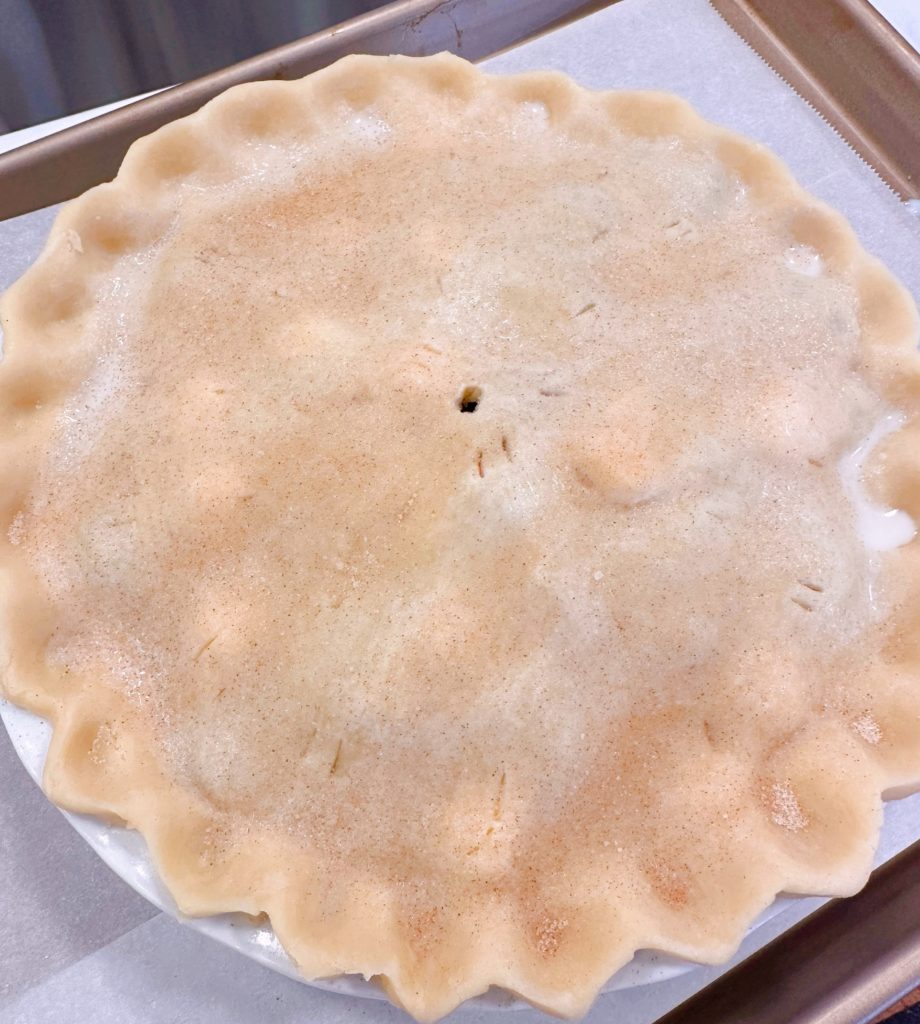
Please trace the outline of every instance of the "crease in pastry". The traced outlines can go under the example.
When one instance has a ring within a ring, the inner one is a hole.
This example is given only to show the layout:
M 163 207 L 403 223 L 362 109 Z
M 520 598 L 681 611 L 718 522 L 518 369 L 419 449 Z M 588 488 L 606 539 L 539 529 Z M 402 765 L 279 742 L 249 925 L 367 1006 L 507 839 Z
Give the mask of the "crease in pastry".
M 857 466 L 874 505 L 920 517 L 917 316 L 910 298 L 834 213 L 808 196 L 764 148 L 704 122 L 680 99 L 652 93 L 591 93 L 552 73 L 493 78 L 445 55 L 429 59 L 351 57 L 300 82 L 243 85 L 132 147 L 117 178 L 64 208 L 41 258 L 2 300 L 6 352 L 0 374 L 0 605 L 4 693 L 54 722 L 44 787 L 60 805 L 138 828 L 183 913 L 263 913 L 306 978 L 359 972 L 420 1019 L 433 1019 L 493 985 L 558 1014 L 577 1015 L 638 948 L 705 962 L 724 960 L 776 892 L 849 894 L 867 878 L 884 796 L 920 784 L 918 544 L 868 551 L 837 465 L 891 412 L 896 425 Z

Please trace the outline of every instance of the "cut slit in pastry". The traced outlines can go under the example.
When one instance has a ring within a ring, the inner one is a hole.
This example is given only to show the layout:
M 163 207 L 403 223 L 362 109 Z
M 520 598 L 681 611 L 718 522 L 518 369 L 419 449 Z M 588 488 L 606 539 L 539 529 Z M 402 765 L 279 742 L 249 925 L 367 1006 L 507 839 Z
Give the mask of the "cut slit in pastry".
M 57 803 L 139 828 L 180 908 L 187 914 L 264 913 L 305 976 L 377 975 L 394 1001 L 427 1020 L 496 984 L 560 1015 L 583 1013 L 602 984 L 641 947 L 708 962 L 728 958 L 752 919 L 779 891 L 846 894 L 864 883 L 880 823 L 881 795 L 920 783 L 918 543 L 875 553 L 864 544 L 837 465 L 891 408 L 905 424 L 882 442 L 863 473 L 876 501 L 920 517 L 917 316 L 907 293 L 858 244 L 842 219 L 805 194 L 763 148 L 704 122 L 676 97 L 647 93 L 592 94 L 555 73 L 493 78 L 452 57 L 349 58 L 300 82 L 243 85 L 132 147 L 117 177 L 62 210 L 43 256 L 3 300 L 6 353 L 0 376 L 4 692 L 55 723 L 44 783 Z

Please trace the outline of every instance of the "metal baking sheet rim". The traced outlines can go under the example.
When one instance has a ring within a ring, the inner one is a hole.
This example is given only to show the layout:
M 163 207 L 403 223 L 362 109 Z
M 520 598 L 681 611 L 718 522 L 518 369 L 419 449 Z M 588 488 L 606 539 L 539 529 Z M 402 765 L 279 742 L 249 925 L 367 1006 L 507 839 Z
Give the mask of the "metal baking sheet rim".
M 171 121 L 191 113 L 225 89 L 248 81 L 299 78 L 351 53 L 424 55 L 447 50 L 471 60 L 479 60 L 608 5 L 616 0 L 396 0 L 382 8 L 117 109 L 0 155 L 0 221 L 76 197 L 92 186 L 113 178 L 130 143 Z

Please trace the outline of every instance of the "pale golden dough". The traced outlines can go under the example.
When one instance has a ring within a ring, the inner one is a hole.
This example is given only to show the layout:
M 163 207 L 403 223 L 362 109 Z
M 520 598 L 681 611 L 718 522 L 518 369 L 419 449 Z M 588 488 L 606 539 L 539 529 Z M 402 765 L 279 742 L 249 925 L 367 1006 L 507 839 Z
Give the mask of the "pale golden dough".
M 917 315 L 906 292 L 858 246 L 842 219 L 806 195 L 764 149 L 705 123 L 674 96 L 591 93 L 554 74 L 491 78 L 452 57 L 350 58 L 301 82 L 243 86 L 133 146 L 117 178 L 64 208 L 43 256 L 3 300 L 6 355 L 0 374 L 4 691 L 56 723 L 45 787 L 61 805 L 122 820 L 144 833 L 163 877 L 185 913 L 264 912 L 306 975 L 378 974 L 391 996 L 419 1018 L 432 1019 L 495 984 L 560 1014 L 578 1014 L 637 947 L 708 961 L 724 959 L 775 892 L 852 893 L 866 879 L 885 792 L 920 783 L 917 541 L 884 556 L 866 550 L 836 467 L 888 408 L 908 417 L 869 473 L 876 496 L 919 517 Z M 475 413 L 457 407 L 465 388 L 480 389 Z

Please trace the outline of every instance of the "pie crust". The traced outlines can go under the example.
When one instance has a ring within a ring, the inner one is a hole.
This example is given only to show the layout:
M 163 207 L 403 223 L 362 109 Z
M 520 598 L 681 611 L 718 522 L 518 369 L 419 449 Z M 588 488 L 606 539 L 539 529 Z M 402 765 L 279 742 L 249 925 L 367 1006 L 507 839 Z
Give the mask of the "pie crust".
M 299 82 L 243 85 L 132 146 L 117 177 L 64 207 L 41 257 L 2 300 L 6 352 L 0 372 L 3 692 L 54 723 L 44 785 L 57 804 L 138 828 L 185 914 L 264 913 L 306 977 L 364 973 L 417 1018 L 431 1020 L 494 984 L 563 1016 L 583 1013 L 606 980 L 642 947 L 708 963 L 724 960 L 777 892 L 848 895 L 865 883 L 880 824 L 882 799 L 920 784 L 918 543 L 873 552 L 862 539 L 837 466 L 892 409 L 903 424 L 875 447 L 862 475 L 873 501 L 920 518 L 918 314 L 904 289 L 859 244 L 841 217 L 807 195 L 767 150 L 701 120 L 681 99 L 656 93 L 590 93 L 555 73 L 492 77 L 446 54 L 426 59 L 350 57 Z

